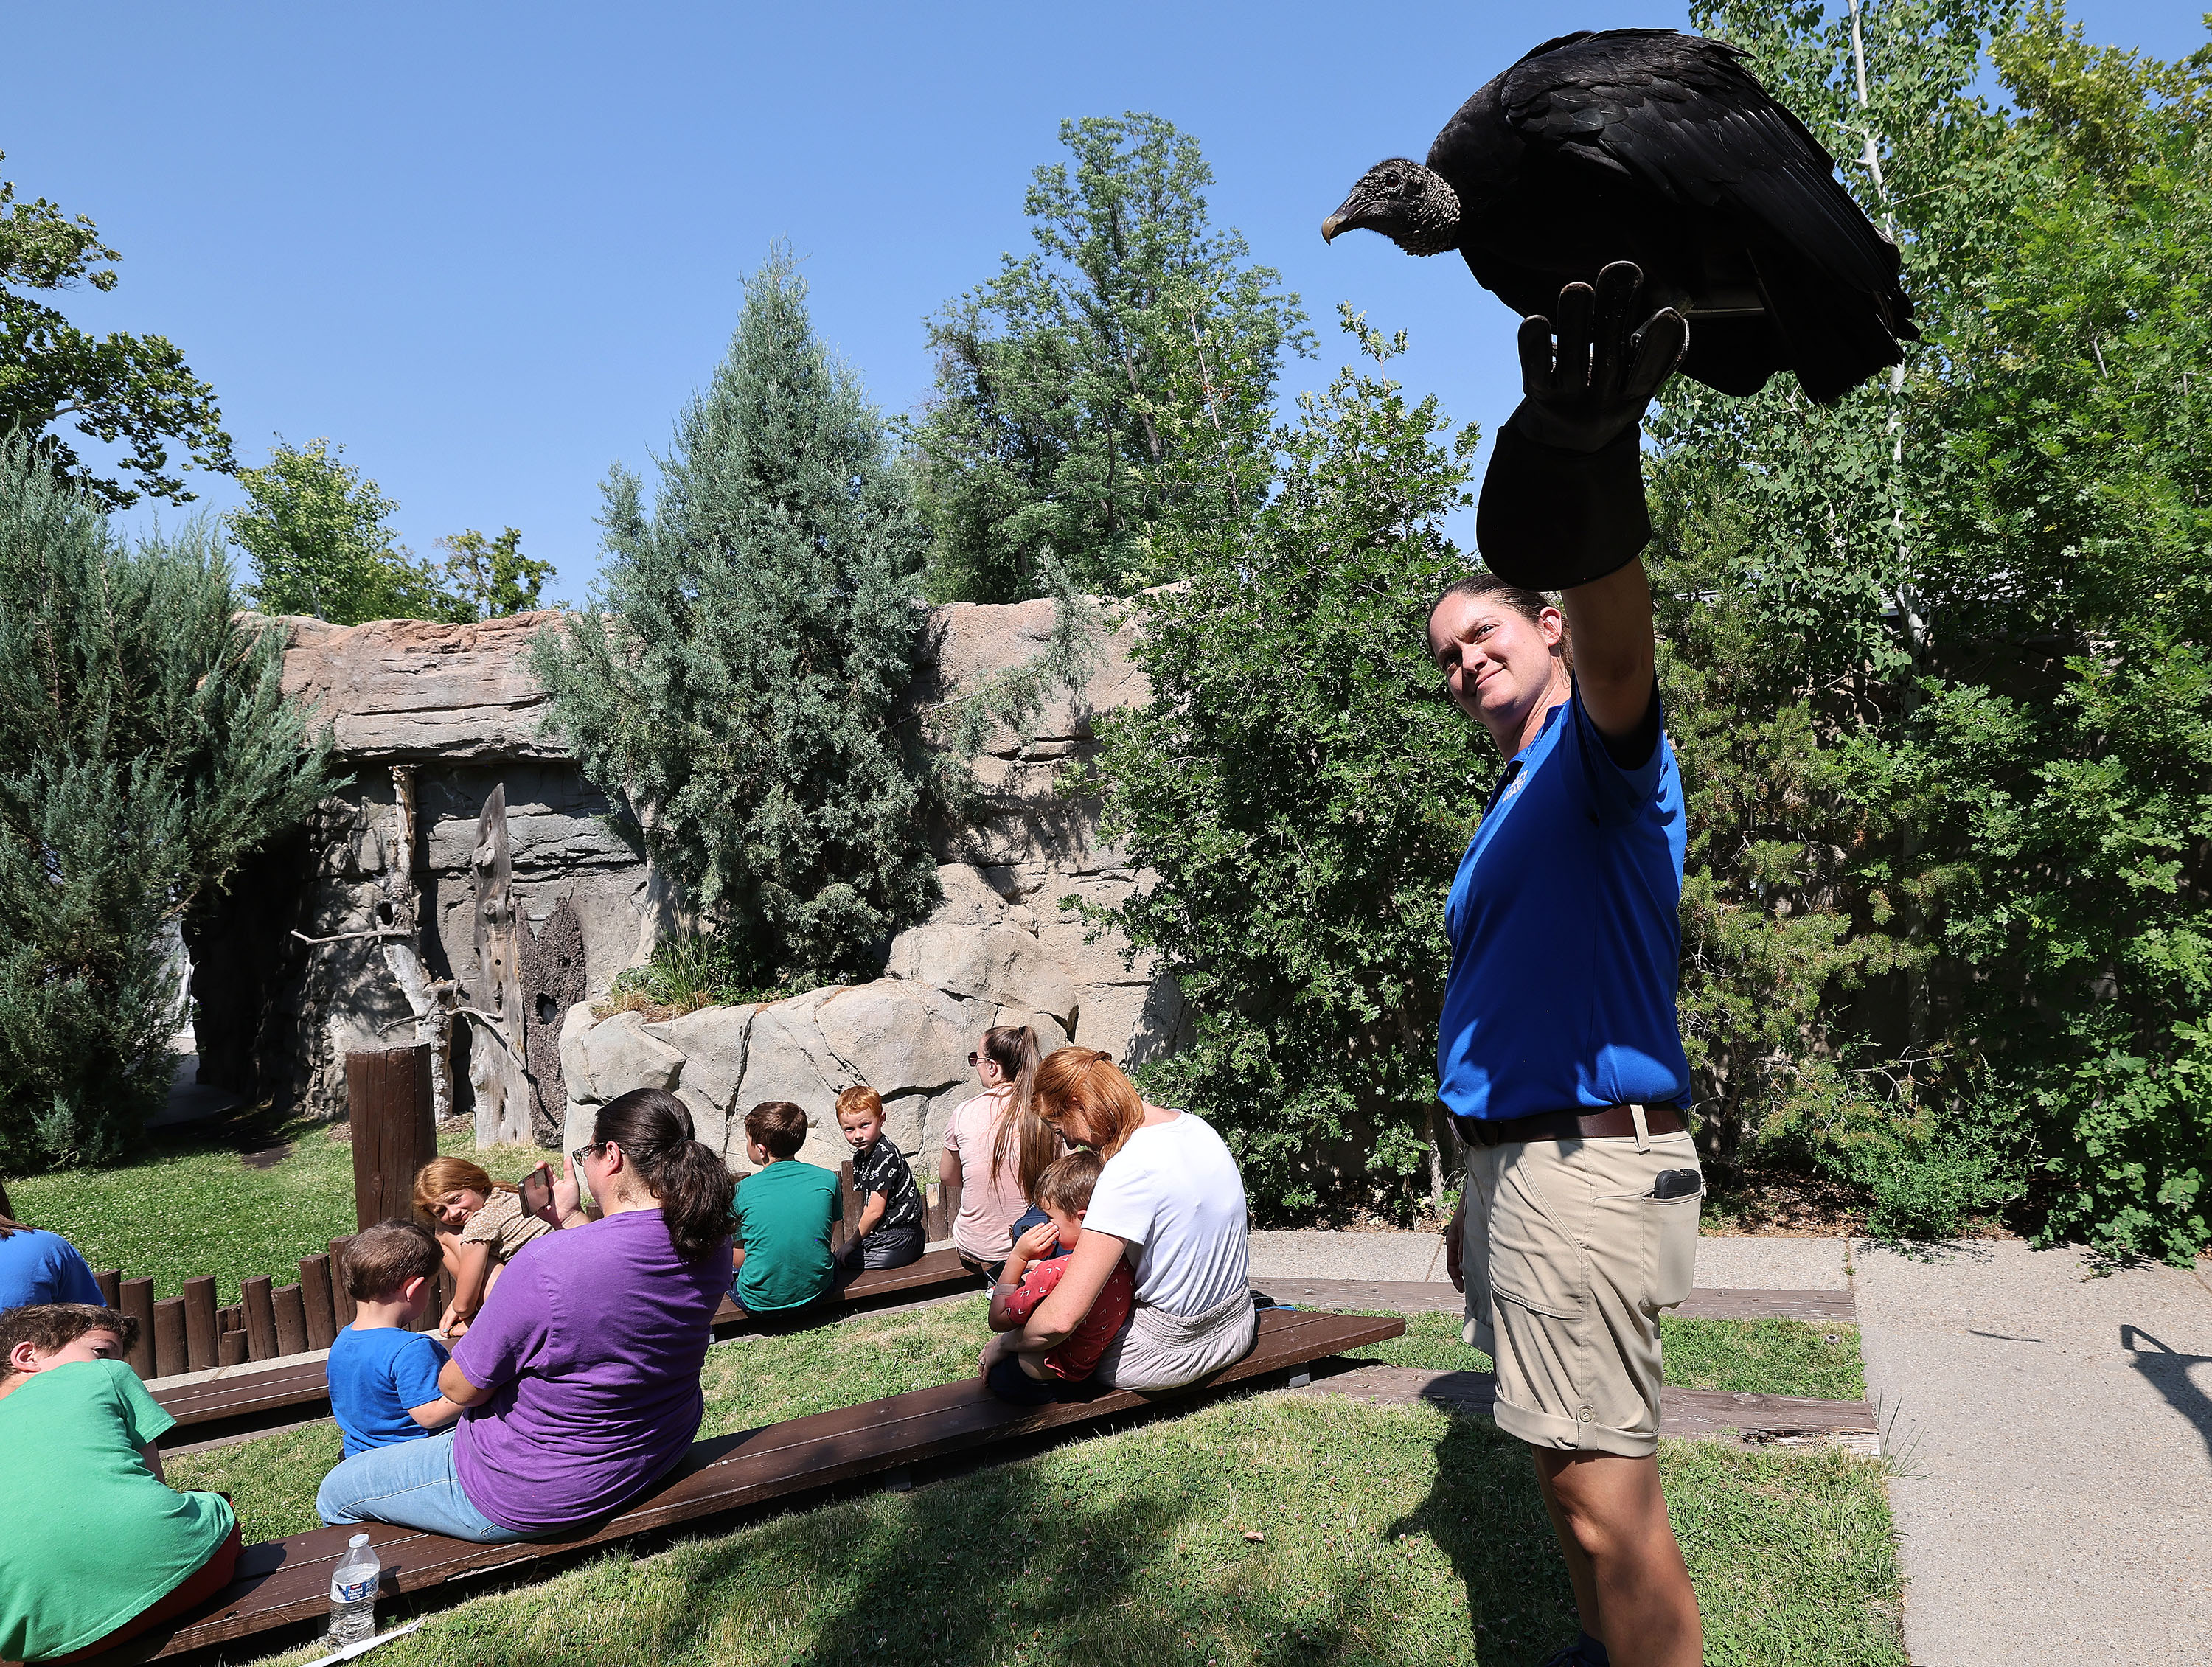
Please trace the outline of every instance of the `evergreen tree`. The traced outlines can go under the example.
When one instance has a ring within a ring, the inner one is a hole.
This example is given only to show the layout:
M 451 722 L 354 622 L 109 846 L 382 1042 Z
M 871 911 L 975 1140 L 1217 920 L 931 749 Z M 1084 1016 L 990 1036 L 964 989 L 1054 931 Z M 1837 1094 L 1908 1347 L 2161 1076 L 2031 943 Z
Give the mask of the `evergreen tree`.
M 1024 203 L 1036 249 L 945 307 L 929 329 L 939 362 L 936 397 L 910 436 L 921 465 L 922 505 L 934 537 L 928 586 L 933 600 L 1010 601 L 1048 593 L 1055 565 L 1081 591 L 1116 596 L 1177 575 L 1167 550 L 1187 544 L 1203 525 L 1249 516 L 1265 489 L 1273 398 L 1283 352 L 1311 350 L 1297 295 L 1282 293 L 1277 271 L 1252 263 L 1241 234 L 1212 228 L 1203 193 L 1212 177 L 1195 141 L 1158 117 L 1135 113 L 1061 125 L 1072 161 L 1038 167 Z
M 935 869 L 922 824 L 921 771 L 895 730 L 896 709 L 913 676 L 926 617 L 916 589 L 926 541 L 908 480 L 856 379 L 814 337 L 793 257 L 779 247 L 751 277 L 732 346 L 708 388 L 684 410 L 650 515 L 636 476 L 617 466 L 605 487 L 605 558 L 594 607 L 538 637 L 533 663 L 554 700 L 554 716 L 592 781 L 633 806 L 657 866 L 721 940 L 743 976 L 801 982 L 877 970 L 888 934 L 921 916 L 933 897 Z
M 174 538 L 126 551 L 88 499 L 59 483 L 20 443 L 0 447 L 0 1168 L 108 1158 L 126 1147 L 167 1092 L 179 990 L 156 940 L 208 886 L 219 885 L 249 850 L 296 818 L 332 787 L 325 743 L 313 744 L 281 690 L 282 634 L 243 627 L 224 552 L 209 525 L 196 522 Z

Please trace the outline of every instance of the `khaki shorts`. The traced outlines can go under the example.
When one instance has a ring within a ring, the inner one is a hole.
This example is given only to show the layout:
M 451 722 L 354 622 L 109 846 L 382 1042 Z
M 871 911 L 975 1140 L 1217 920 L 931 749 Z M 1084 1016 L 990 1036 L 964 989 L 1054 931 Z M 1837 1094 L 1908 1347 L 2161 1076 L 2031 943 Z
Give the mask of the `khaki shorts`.
M 1633 1136 L 1468 1146 L 1462 1257 L 1466 1296 L 1465 1341 L 1496 1360 L 1496 1421 L 1503 1430 L 1535 1446 L 1645 1457 L 1656 1451 L 1662 1376 L 1658 1315 L 1685 1299 L 1692 1287 L 1701 1192 L 1665 1201 L 1650 1196 L 1661 1171 L 1698 1167 L 1692 1137 L 1685 1132 L 1652 1137 L 1643 1152 Z

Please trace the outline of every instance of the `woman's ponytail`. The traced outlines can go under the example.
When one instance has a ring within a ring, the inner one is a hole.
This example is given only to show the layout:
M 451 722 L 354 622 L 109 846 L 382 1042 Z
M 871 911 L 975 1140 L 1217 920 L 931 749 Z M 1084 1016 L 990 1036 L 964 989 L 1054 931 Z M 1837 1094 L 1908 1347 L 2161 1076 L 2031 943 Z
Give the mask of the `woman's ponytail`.
M 1035 1083 L 1041 1052 L 1034 1028 L 1023 1025 L 993 1027 L 983 1035 L 983 1052 L 996 1062 L 1012 1090 L 1011 1100 L 997 1125 L 991 1156 L 991 1172 L 994 1185 L 1009 1168 L 1017 1173 L 1023 1197 L 1032 1198 L 1044 1170 L 1058 1159 L 1064 1148 L 1057 1133 L 1038 1116 L 1035 1098 Z
M 642 1088 L 625 1093 L 602 1108 L 594 1121 L 594 1142 L 617 1144 L 659 1202 L 678 1256 L 687 1262 L 699 1261 L 722 1246 L 730 1236 L 734 1183 L 720 1157 L 696 1139 L 690 1111 L 677 1096 L 665 1089 Z

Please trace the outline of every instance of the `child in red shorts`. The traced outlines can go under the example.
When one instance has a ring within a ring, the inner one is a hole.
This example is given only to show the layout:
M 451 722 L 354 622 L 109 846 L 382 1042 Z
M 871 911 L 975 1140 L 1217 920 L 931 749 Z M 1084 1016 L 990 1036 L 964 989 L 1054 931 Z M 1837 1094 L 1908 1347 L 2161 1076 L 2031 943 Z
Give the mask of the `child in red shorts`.
M 1017 1331 L 1064 1275 L 1103 1163 L 1094 1152 L 1081 1149 L 1061 1157 L 1043 1171 L 1035 1201 L 1049 1220 L 1025 1232 L 1016 1242 L 992 1290 L 988 1321 L 995 1333 Z M 1118 1262 L 1084 1320 L 1056 1347 L 1049 1351 L 1022 1352 L 995 1338 L 986 1352 L 982 1372 L 988 1388 L 1004 1398 L 1027 1405 L 1056 1400 L 1061 1389 L 1090 1378 L 1108 1345 L 1129 1318 L 1133 1301 L 1133 1279 L 1127 1260 Z M 1060 1254 L 1048 1256 L 1056 1238 Z

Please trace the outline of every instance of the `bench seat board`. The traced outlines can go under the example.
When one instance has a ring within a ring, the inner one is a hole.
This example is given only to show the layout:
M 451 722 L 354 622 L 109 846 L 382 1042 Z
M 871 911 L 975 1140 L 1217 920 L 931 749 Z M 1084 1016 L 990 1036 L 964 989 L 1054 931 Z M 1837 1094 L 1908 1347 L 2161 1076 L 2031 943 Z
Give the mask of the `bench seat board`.
M 319 1617 L 327 1612 L 330 1575 L 353 1533 L 366 1531 L 383 1565 L 380 1599 L 434 1587 L 451 1579 L 602 1544 L 943 1456 L 996 1439 L 1030 1436 L 1152 1406 L 1195 1401 L 1220 1389 L 1403 1334 L 1399 1317 L 1352 1317 L 1312 1311 L 1266 1311 L 1253 1353 L 1195 1389 L 1158 1395 L 1104 1390 L 1091 1398 L 1028 1408 L 999 1400 L 972 1378 L 700 1441 L 684 1463 L 621 1513 L 558 1538 L 489 1547 L 385 1524 L 326 1528 L 245 1548 L 233 1585 L 135 1659 L 158 1658 Z

